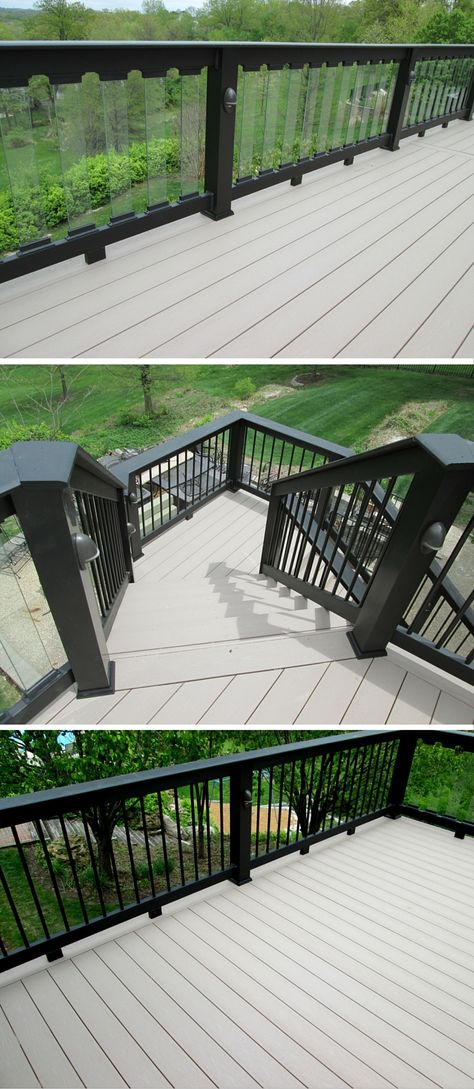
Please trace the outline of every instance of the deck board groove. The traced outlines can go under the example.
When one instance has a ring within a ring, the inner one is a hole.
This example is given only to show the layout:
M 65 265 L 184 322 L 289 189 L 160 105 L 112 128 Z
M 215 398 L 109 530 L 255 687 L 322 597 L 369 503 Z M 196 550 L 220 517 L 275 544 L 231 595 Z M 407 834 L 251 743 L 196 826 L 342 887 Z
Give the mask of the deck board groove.
M 270 356 L 335 357 L 343 354 L 390 357 L 412 353 L 419 357 L 432 357 L 441 310 L 445 316 L 443 342 L 451 353 L 470 350 L 469 239 L 454 245 L 463 200 L 472 199 L 472 126 L 455 120 L 447 130 L 430 129 L 423 140 L 404 139 L 396 156 L 377 149 L 357 158 L 351 170 L 343 170 L 339 163 L 305 176 L 303 185 L 293 189 L 285 183 L 234 202 L 235 217 L 216 223 L 198 215 L 108 247 L 107 260 L 86 268 L 79 257 L 3 285 L 0 301 L 0 323 L 4 357 L 59 358 L 181 358 L 216 357 L 266 358 Z M 424 284 L 451 260 L 448 282 L 442 277 L 431 307 Z M 406 326 L 397 331 L 397 299 L 406 302 Z M 385 343 L 383 325 L 385 312 L 393 333 Z M 380 326 L 380 342 L 370 343 Z
M 266 501 L 244 492 L 224 492 L 208 505 L 195 511 L 192 521 L 183 521 L 144 547 L 144 557 L 135 563 L 135 583 L 128 588 L 108 640 L 109 652 L 116 664 L 116 692 L 109 696 L 77 700 L 72 690 L 58 698 L 41 716 L 40 722 L 74 725 L 136 725 L 155 724 L 172 725 L 315 725 L 426 724 L 434 721 L 473 724 L 474 702 L 468 687 L 455 685 L 434 669 L 423 679 L 393 650 L 384 658 L 357 660 L 347 637 L 347 621 L 258 573 L 267 509 Z

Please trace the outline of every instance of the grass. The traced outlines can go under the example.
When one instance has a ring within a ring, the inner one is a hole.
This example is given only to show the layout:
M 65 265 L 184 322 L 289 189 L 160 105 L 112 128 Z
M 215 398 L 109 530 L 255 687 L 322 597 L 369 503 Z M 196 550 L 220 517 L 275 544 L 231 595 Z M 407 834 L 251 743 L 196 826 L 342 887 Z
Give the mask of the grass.
M 410 370 L 329 364 L 318 368 L 321 378 L 316 385 L 264 400 L 261 391 L 266 387 L 284 388 L 296 374 L 312 369 L 308 366 L 293 364 L 186 365 L 159 364 L 153 367 L 154 401 L 158 415 L 149 427 L 121 425 L 119 419 L 124 410 L 137 412 L 139 425 L 143 406 L 138 366 L 106 364 L 69 365 L 66 372 L 70 391 L 69 401 L 61 405 L 58 367 L 41 365 L 4 365 L 1 372 L 0 397 L 0 426 L 12 422 L 29 424 L 54 421 L 61 431 L 78 441 L 96 457 L 117 446 L 146 447 L 227 412 L 242 402 L 235 393 L 236 385 L 244 378 L 250 378 L 257 392 L 244 403 L 255 413 L 277 422 L 361 451 L 375 444 L 372 434 L 389 421 L 400 434 L 413 434 L 413 414 L 404 411 L 407 405 L 430 403 L 446 406 L 422 429 L 437 432 L 455 432 L 468 439 L 474 439 L 473 411 L 474 382 L 462 374 L 430 373 L 428 382 L 424 373 Z

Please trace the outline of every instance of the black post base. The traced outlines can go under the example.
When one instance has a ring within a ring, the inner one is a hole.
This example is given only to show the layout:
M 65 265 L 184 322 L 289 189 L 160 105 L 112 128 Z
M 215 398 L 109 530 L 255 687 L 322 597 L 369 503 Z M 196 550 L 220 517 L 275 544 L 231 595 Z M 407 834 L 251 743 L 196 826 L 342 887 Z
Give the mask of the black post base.
M 89 251 L 84 254 L 85 264 L 90 265 L 106 258 L 106 250 L 105 247 L 103 247 Z
M 228 210 L 223 212 L 217 213 L 212 210 L 205 210 L 201 212 L 201 214 L 215 221 L 219 221 L 234 215 L 232 208 Z
M 387 655 L 386 649 L 380 650 L 362 651 L 359 646 L 355 637 L 354 632 L 350 631 L 347 635 L 348 640 L 358 659 L 381 657 Z
M 354 827 L 347 830 L 347 835 L 350 836 L 354 835 L 356 831 L 356 828 Z
M 63 957 L 63 952 L 61 948 L 59 948 L 46 953 L 48 963 L 49 962 L 53 962 Z
M 109 694 L 115 694 L 115 661 L 109 661 L 109 684 L 107 687 L 94 689 L 85 689 L 81 691 L 77 691 L 76 696 L 77 699 L 89 698 Z
M 240 879 L 236 877 L 233 877 L 229 879 L 238 886 L 244 885 L 252 881 L 252 877 L 248 877 Z
M 344 160 L 344 166 L 349 166 L 353 165 L 354 161 L 354 156 L 353 156 L 345 159 Z
M 302 175 L 297 176 L 299 177 L 294 177 L 290 179 L 290 185 L 294 187 L 301 184 L 303 179 Z
M 157 906 L 149 911 L 148 914 L 149 918 L 152 919 L 162 916 L 162 910 L 161 906 Z
M 310 851 L 309 845 L 304 845 L 300 850 L 300 855 L 304 855 L 309 854 L 309 849 Z

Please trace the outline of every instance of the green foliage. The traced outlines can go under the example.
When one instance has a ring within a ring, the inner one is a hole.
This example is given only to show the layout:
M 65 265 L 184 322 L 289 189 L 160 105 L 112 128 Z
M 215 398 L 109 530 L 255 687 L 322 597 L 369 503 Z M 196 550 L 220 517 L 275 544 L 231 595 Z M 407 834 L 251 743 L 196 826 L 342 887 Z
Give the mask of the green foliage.
M 407 803 L 417 805 L 423 809 L 434 810 L 440 814 L 447 814 L 461 820 L 474 821 L 474 755 L 462 751 L 461 746 L 457 749 L 444 748 L 441 744 L 427 745 L 420 741 L 417 746 L 408 784 L 406 798 Z
M 420 42 L 456 44 L 474 41 L 474 6 L 470 10 L 462 10 L 459 6 L 450 11 L 443 9 L 436 10 L 431 17 L 419 30 L 415 39 Z
M 172 857 L 168 857 L 168 863 L 166 866 L 163 858 L 158 857 L 153 860 L 152 867 L 153 871 L 156 876 L 165 876 L 167 872 L 172 873 L 175 867 L 175 862 Z
M 31 424 L 21 424 L 13 421 L 0 426 L 0 449 L 6 449 L 15 442 L 32 441 L 67 441 L 68 436 L 59 430 L 45 423 Z
M 256 386 L 250 377 L 241 379 L 234 385 L 235 393 L 239 398 L 246 399 L 253 395 L 256 391 Z
M 175 174 L 180 164 L 180 149 L 178 140 L 173 137 L 130 145 L 129 151 L 104 153 L 86 157 L 65 171 L 62 182 L 41 170 L 39 185 L 26 182 L 15 189 L 14 200 L 8 191 L 0 192 L 0 252 L 7 252 L 18 247 L 19 243 L 27 241 L 44 233 L 44 227 L 50 229 L 65 222 L 68 217 L 74 217 L 107 204 L 110 199 L 145 181 L 147 177 L 165 173 Z

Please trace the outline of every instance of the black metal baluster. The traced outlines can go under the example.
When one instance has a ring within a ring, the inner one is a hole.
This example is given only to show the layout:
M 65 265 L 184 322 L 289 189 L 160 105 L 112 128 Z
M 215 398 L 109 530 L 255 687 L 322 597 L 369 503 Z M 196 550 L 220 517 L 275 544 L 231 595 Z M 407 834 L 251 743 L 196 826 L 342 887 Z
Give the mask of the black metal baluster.
M 149 479 L 150 501 L 151 516 L 152 526 L 152 533 L 155 529 L 154 501 L 154 486 L 152 478 L 151 468 L 150 466 L 149 473 Z
M 343 814 L 346 791 L 350 765 L 350 758 L 351 750 L 349 750 L 344 752 L 345 760 L 345 769 L 338 813 L 338 825 L 343 824 Z
M 164 818 L 162 800 L 160 791 L 157 791 L 157 797 L 159 814 L 160 824 L 160 829 L 162 842 L 163 856 L 167 889 L 169 892 L 171 888 L 169 874 L 168 854 L 166 840 L 166 834 L 164 824 Z
M 89 828 L 85 814 L 81 809 L 80 815 L 84 830 L 87 845 L 97 893 L 101 911 L 103 918 L 107 914 L 100 881 L 95 857 Z
M 290 785 L 289 798 L 288 821 L 287 827 L 286 846 L 290 845 L 289 844 L 291 832 L 291 820 L 293 800 L 294 783 L 295 773 L 295 764 L 296 762 L 294 758 L 291 767 L 291 774 Z
M 203 788 L 206 811 L 206 825 L 207 843 L 208 865 L 208 873 L 210 877 L 212 874 L 212 860 L 211 837 L 209 803 L 209 781 L 207 778 L 204 785 L 203 783 Z
M 261 799 L 261 783 L 262 771 L 261 769 L 258 770 L 257 787 L 257 802 L 256 825 L 256 844 L 255 857 L 259 857 L 259 843 L 260 821 Z
M 56 900 L 64 926 L 68 933 L 70 929 L 70 926 L 59 889 L 44 835 L 41 820 L 37 820 L 35 824 L 36 831 L 40 842 L 54 893 Z
M 137 904 L 141 902 L 137 877 L 130 834 L 129 824 L 124 801 L 121 801 L 121 807 L 122 817 L 124 824 L 127 846 L 130 862 L 130 866 L 134 890 Z
M 221 869 L 225 870 L 225 851 L 224 828 L 223 789 L 223 780 L 221 776 L 219 780 L 219 800 L 220 822 L 220 840 L 221 862 Z
M 160 515 L 160 526 L 163 526 L 164 522 L 163 513 L 163 498 L 162 475 L 161 462 L 159 462 L 157 467 L 158 469 L 158 481 L 159 493 Z
M 99 561 L 102 559 L 99 556 L 97 561 L 91 565 L 91 572 L 97 597 L 100 612 L 102 616 L 105 616 L 107 609 L 103 592 Z M 94 537 L 87 518 L 82 496 L 80 492 L 75 492 L 76 501 L 80 517 L 81 525 L 84 533 L 89 536 Z
M 278 814 L 277 834 L 276 847 L 277 851 L 279 849 L 280 845 L 281 823 L 283 798 L 284 780 L 285 764 L 282 765 L 280 765 L 280 789 L 279 793 Z
M 264 432 L 263 437 L 263 441 L 260 453 L 259 466 L 258 476 L 257 483 L 257 491 L 260 491 L 260 484 L 263 466 L 264 458 L 265 445 L 267 436 Z
M 198 853 L 197 845 L 196 828 L 195 806 L 193 785 L 191 782 L 189 786 L 190 792 L 191 814 L 193 847 L 193 857 L 195 876 L 196 882 L 199 878 Z
M 185 877 L 183 855 L 181 837 L 181 829 L 179 809 L 179 801 L 176 786 L 173 791 L 174 799 L 177 831 L 178 851 L 182 886 L 185 886 Z
M 46 921 L 36 890 L 25 856 L 17 831 L 15 826 L 11 826 L 11 830 L 19 855 L 23 871 L 25 875 L 35 908 L 37 913 L 46 938 L 50 938 L 50 933 Z
M 269 779 L 268 784 L 268 804 L 267 825 L 266 848 L 266 854 L 270 853 L 269 852 L 270 844 L 271 822 L 272 789 L 273 785 L 273 764 L 270 769 Z
M 145 841 L 145 845 L 151 892 L 152 896 L 155 897 L 156 893 L 153 873 L 152 862 L 149 840 L 148 833 L 146 816 L 143 796 L 140 796 L 139 801 L 143 832 Z
M 73 853 L 71 848 L 64 817 L 60 813 L 59 818 L 62 834 L 66 848 L 70 867 L 84 922 L 87 924 L 89 919 L 80 884 L 78 877 Z
M 252 479 L 255 451 L 257 432 L 255 428 L 253 430 L 253 440 L 251 456 L 249 474 L 249 486 L 252 487 Z

